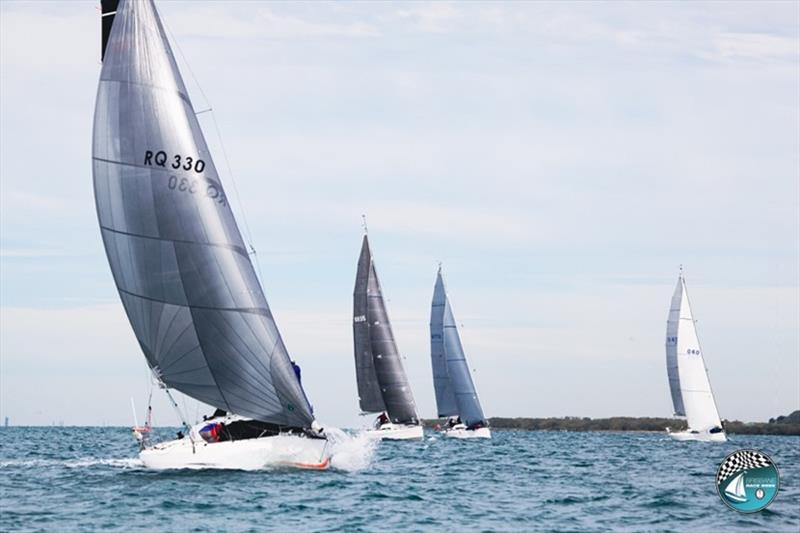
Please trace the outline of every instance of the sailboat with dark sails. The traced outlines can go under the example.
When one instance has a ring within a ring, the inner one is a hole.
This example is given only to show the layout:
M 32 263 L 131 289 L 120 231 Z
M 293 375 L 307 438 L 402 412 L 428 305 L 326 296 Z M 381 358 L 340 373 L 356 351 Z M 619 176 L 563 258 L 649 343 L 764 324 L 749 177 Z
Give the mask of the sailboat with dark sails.
M 272 464 L 324 470 L 329 464 L 327 441 L 295 372 L 242 238 L 158 14 L 152 0 L 102 0 L 102 67 L 95 106 L 92 159 L 96 208 L 104 246 L 123 307 L 153 375 L 172 400 L 171 389 L 218 409 L 210 419 L 184 429 L 176 440 L 151 445 L 145 434 L 148 427 L 133 429 L 141 445 L 140 458 L 148 468 L 259 468 Z
M 394 337 L 369 243 L 368 237 L 365 230 L 358 264 L 354 293 L 353 327 L 355 364 L 360 408 L 363 414 L 379 413 L 373 429 L 366 431 L 369 436 L 382 439 L 397 440 L 422 439 L 423 428 L 420 422 L 411 390 Z

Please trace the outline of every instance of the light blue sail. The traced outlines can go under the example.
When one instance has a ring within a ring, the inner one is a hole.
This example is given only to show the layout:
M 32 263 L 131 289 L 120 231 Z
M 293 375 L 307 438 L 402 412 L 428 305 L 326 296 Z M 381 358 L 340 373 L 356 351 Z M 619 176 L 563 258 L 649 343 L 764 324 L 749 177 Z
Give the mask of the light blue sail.
M 477 395 L 445 288 L 440 267 L 437 276 L 432 303 L 430 326 L 431 330 L 431 355 L 438 414 L 442 416 L 459 416 L 468 427 L 480 424 L 486 425 L 486 420 Z

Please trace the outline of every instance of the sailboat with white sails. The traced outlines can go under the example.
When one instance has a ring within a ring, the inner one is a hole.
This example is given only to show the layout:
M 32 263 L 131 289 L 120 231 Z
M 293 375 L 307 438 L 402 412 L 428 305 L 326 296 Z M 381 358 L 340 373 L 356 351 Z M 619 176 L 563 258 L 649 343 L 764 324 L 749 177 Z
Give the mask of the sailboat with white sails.
M 686 418 L 688 428 L 684 431 L 668 433 L 674 440 L 690 440 L 723 442 L 727 440 L 719 415 L 701 350 L 682 269 L 672 299 L 667 323 L 666 342 L 666 357 L 668 377 L 675 415 Z
M 159 17 L 152 0 L 102 0 L 103 60 L 95 107 L 92 156 L 95 199 L 102 238 L 118 292 L 132 328 L 152 372 L 172 400 L 170 388 L 218 409 L 210 419 L 185 429 L 176 440 L 152 445 L 145 436 L 149 427 L 134 429 L 141 444 L 140 460 L 150 468 L 259 468 L 271 464 L 317 469 L 329 466 L 328 439 L 318 424 L 288 354 L 253 267 Z
M 394 337 L 374 263 L 365 225 L 354 290 L 353 325 L 355 362 L 359 402 L 362 413 L 380 413 L 372 428 L 366 432 L 369 437 L 392 440 L 423 439 L 423 430 L 411 390 Z
M 481 406 L 461 342 L 457 327 L 444 284 L 440 265 L 437 273 L 432 302 L 430 324 L 431 346 L 431 358 L 438 417 L 448 417 L 447 427 L 444 428 L 444 436 L 455 438 L 491 438 L 491 434 Z
M 724 491 L 725 495 L 732 500 L 739 503 L 742 503 L 747 501 L 744 478 L 745 478 L 745 472 L 741 472 L 732 480 L 728 484 Z

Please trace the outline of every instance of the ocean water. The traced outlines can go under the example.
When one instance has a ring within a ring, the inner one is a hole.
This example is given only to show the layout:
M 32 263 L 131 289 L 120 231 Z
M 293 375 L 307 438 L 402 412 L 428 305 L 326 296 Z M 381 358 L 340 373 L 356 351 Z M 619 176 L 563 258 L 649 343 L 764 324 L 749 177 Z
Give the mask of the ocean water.
M 495 432 L 492 441 L 465 441 L 442 439 L 429 432 L 424 441 L 370 443 L 362 437 L 346 438 L 336 446 L 332 469 L 324 472 L 286 470 L 238 471 L 147 471 L 140 463 L 128 428 L 16 427 L 0 429 L 0 530 L 86 530 L 261 531 L 396 531 L 400 530 L 499 531 L 557 530 L 562 531 L 648 530 L 800 531 L 800 437 L 734 436 L 728 444 L 677 443 L 660 434 L 637 433 Z M 755 448 L 770 454 L 781 472 L 781 488 L 770 508 L 752 516 L 729 510 L 718 498 L 714 484 L 716 468 L 725 455 L 739 448 Z

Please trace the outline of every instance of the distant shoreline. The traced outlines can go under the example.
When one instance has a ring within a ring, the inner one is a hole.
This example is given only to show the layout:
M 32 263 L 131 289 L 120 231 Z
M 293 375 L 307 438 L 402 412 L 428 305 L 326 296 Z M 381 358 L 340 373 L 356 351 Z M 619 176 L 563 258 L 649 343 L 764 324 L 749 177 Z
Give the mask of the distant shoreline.
M 651 417 L 615 417 L 594 419 L 587 417 L 554 417 L 542 418 L 520 417 L 490 417 L 489 422 L 490 427 L 499 430 L 532 431 L 604 432 L 631 432 L 664 433 L 668 427 L 675 432 L 686 429 L 686 420 L 675 418 Z M 800 436 L 800 409 L 787 416 L 781 416 L 764 423 L 757 422 L 751 423 L 724 420 L 723 425 L 729 434 Z M 59 424 L 49 425 L 10 425 L 5 427 L 9 429 L 17 427 L 43 428 L 58 427 L 81 427 L 128 428 L 126 426 L 97 425 L 93 426 L 85 425 L 76 426 Z M 434 428 L 438 425 L 444 425 L 446 419 L 423 419 L 424 427 Z M 179 429 L 178 426 L 154 426 L 166 429 Z
M 499 429 L 529 431 L 567 431 L 578 432 L 597 431 L 606 432 L 610 431 L 637 432 L 665 432 L 668 427 L 674 431 L 686 430 L 686 423 L 684 419 L 649 417 L 617 417 L 593 419 L 586 417 L 553 417 L 549 418 L 505 417 L 493 417 L 489 419 L 490 428 Z M 790 415 L 789 420 L 765 423 L 746 423 L 739 421 L 722 421 L 726 431 L 731 434 L 766 435 L 800 435 L 800 424 Z M 444 419 L 427 419 L 422 422 L 427 427 L 433 427 L 443 423 Z

